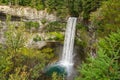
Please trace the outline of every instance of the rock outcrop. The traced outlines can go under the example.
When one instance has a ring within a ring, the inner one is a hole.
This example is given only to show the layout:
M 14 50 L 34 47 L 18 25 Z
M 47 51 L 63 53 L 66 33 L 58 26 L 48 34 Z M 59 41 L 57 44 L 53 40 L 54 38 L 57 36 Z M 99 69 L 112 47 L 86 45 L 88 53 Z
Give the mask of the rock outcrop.
M 17 6 L 10 6 L 0 5 L 0 44 L 5 43 L 4 32 L 7 30 L 8 26 L 6 22 L 7 16 L 6 16 L 7 14 L 11 15 L 11 18 L 9 24 L 14 25 L 17 29 L 17 27 L 21 27 L 19 26 L 23 24 L 21 23 L 22 21 L 24 26 L 25 25 L 24 22 L 31 21 L 35 22 L 37 21 L 40 25 L 38 29 L 38 32 L 35 32 L 41 34 L 41 32 L 47 23 L 43 24 L 42 25 L 42 20 L 46 20 L 48 23 L 51 22 L 56 21 L 57 19 L 57 17 L 52 14 L 47 13 L 46 10 L 43 10 L 39 11 L 34 8 L 27 7 Z M 40 49 L 48 44 L 47 43 L 46 41 L 39 41 L 37 42 L 33 41 L 33 38 L 29 38 L 28 42 L 27 42 L 26 46 L 29 47 Z
M 37 11 L 36 9 L 28 7 L 14 6 L 10 6 L 0 5 L 0 13 L 7 14 L 11 14 L 9 15 L 21 17 L 28 20 L 39 20 L 46 19 L 48 21 L 56 21 L 56 16 L 55 16 L 52 14 L 48 14 L 46 11 L 46 10 Z

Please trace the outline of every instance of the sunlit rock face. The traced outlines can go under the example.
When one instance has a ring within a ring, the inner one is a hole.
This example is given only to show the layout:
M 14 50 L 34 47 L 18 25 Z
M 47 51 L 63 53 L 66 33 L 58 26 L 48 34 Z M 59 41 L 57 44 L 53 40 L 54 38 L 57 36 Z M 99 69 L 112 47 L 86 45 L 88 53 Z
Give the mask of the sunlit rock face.
M 35 20 L 40 20 L 45 19 L 49 21 L 56 21 L 56 16 L 55 16 L 52 14 L 48 14 L 46 11 L 46 10 L 37 11 L 36 9 L 28 7 L 22 7 L 18 6 L 20 7 L 16 6 L 18 7 L 14 6 L 4 6 L 0 5 L 0 12 L 5 14 L 9 14 L 13 16 L 17 16 L 22 17 L 26 19 Z

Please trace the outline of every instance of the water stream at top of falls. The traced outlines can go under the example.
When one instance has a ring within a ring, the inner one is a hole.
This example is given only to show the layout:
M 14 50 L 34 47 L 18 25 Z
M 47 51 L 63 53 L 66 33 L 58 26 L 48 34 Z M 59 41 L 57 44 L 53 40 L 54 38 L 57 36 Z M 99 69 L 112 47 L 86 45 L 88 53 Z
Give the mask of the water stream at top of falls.
M 65 67 L 68 74 L 68 75 L 71 74 L 72 71 L 71 71 L 74 64 L 73 58 L 74 56 L 73 52 L 74 46 L 75 33 L 76 27 L 75 28 L 76 24 L 77 18 L 73 17 L 69 17 L 68 21 L 67 22 L 66 30 L 65 35 L 64 43 L 62 56 L 59 62 L 60 64 L 61 65 Z

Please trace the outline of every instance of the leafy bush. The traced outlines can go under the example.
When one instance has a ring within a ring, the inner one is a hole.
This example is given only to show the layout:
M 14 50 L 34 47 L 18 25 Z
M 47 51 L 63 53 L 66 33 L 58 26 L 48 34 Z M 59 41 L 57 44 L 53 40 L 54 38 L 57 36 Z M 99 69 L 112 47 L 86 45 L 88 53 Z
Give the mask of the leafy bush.
M 0 79 L 5 80 L 8 78 L 10 73 L 13 73 L 11 72 L 15 69 L 12 69 L 17 66 L 20 66 L 21 61 L 20 58 L 22 57 L 18 58 L 17 57 L 21 55 L 19 54 L 18 54 L 20 49 L 25 46 L 24 45 L 25 39 L 24 41 L 25 37 L 22 35 L 22 31 L 19 29 L 17 30 L 16 31 L 14 26 L 9 26 L 8 30 L 5 34 L 6 39 L 6 43 L 3 45 L 2 46 L 1 50 L 0 48 L 0 53 L 1 57 L 0 58 L 1 60 L 0 65 L 2 65 L 0 70 L 1 74 L 0 75 Z M 19 62 L 18 64 L 18 60 L 20 60 Z
M 17 31 L 14 26 L 9 26 L 8 30 L 9 29 L 6 33 L 5 31 L 6 43 L 7 48 L 11 48 L 11 50 L 17 51 L 15 50 L 19 49 L 24 46 L 25 41 L 24 30 L 25 29 L 21 30 L 20 27 Z M 22 28 L 22 27 L 21 26 L 21 28 Z
M 21 68 L 19 67 L 15 69 L 15 73 L 11 74 L 10 75 L 8 80 L 28 80 L 29 73 L 27 71 L 25 66 L 24 66 Z
M 64 75 L 59 76 L 61 75 L 56 75 L 58 74 L 54 72 L 52 76 L 52 80 L 65 80 L 65 79 Z
M 38 42 L 36 41 L 41 41 L 43 39 L 38 35 L 36 35 L 33 39 L 33 41 Z
M 116 32 L 118 33 L 113 33 L 108 37 L 102 40 L 100 40 L 97 53 L 95 58 L 91 57 L 90 57 L 86 60 L 89 62 L 85 63 L 84 63 L 80 66 L 82 67 L 79 67 L 80 76 L 75 79 L 78 80 L 93 80 L 91 79 L 98 80 L 119 80 L 120 76 L 120 64 L 119 62 L 120 56 L 119 52 L 120 54 L 120 38 L 119 34 L 120 36 L 120 31 Z
M 58 32 L 51 32 L 47 34 L 49 35 L 48 40 L 51 40 L 62 41 L 64 40 L 64 35 L 62 33 Z
M 35 8 L 38 10 L 43 10 L 45 8 L 44 1 L 40 0 L 0 0 L 0 4 L 3 4 L 10 5 L 8 4 L 15 5 L 28 6 Z
M 94 11 L 91 15 L 91 20 L 90 18 L 91 21 L 97 29 L 98 36 L 104 37 L 104 36 L 108 35 L 112 32 L 116 32 L 120 27 L 120 22 L 119 24 L 120 20 L 120 9 L 119 11 L 120 4 L 120 0 L 109 0 L 105 2 L 104 2 L 100 8 L 95 12 Z
M 12 70 L 13 66 L 12 67 L 13 63 L 11 60 L 11 55 L 10 57 L 8 53 L 7 55 L 5 51 L 1 51 L 0 49 L 0 79 L 2 80 L 6 80 L 7 76 L 8 78 L 8 73 Z
M 66 11 L 67 11 L 65 5 L 65 1 L 63 0 L 64 1 L 58 0 L 46 0 L 45 2 L 46 8 L 48 13 L 52 13 L 55 12 L 57 16 L 61 17 L 59 16 L 64 17 L 66 17 L 65 13 L 66 14 L 67 14 Z
M 44 10 L 44 5 L 40 4 L 42 5 L 37 5 L 35 8 L 38 10 Z
M 106 0 L 82 0 L 82 5 L 83 17 L 86 21 L 87 18 L 87 21 L 90 17 L 90 14 L 91 12 L 97 10 L 95 9 L 99 8 L 102 2 Z
M 63 31 L 65 27 L 65 23 L 57 22 L 59 21 L 53 21 L 55 22 L 51 22 L 47 25 L 46 26 L 46 31 L 52 32 L 55 31 L 59 31 L 57 32 Z
M 30 21 L 31 22 L 25 22 L 25 25 L 26 29 L 30 29 L 29 30 L 33 28 L 38 29 L 40 25 L 39 24 L 38 22 L 34 22 Z
M 46 19 L 42 19 L 41 22 L 43 24 L 44 24 L 48 21 Z
M 23 58 L 24 65 L 26 65 L 28 70 L 30 71 L 28 71 L 30 75 L 29 74 L 29 78 L 34 80 L 38 79 L 41 75 L 43 70 L 46 65 L 46 63 L 47 65 L 49 61 L 50 63 L 51 58 L 55 57 L 54 56 L 53 51 L 51 48 L 45 48 L 39 51 L 39 50 L 24 48 L 20 51 L 23 51 L 21 53 L 23 54 L 24 60 Z
M 44 48 L 40 50 L 29 48 L 25 47 L 25 43 L 27 39 L 26 38 L 25 32 L 23 27 L 18 27 L 16 30 L 14 26 L 8 27 L 10 27 L 6 33 L 5 38 L 6 36 L 6 42 L 5 44 L 0 46 L 0 80 L 37 80 L 40 76 L 42 74 L 42 70 L 43 70 L 46 64 L 49 64 L 47 63 L 51 61 L 50 60 L 54 57 L 53 50 L 50 48 Z

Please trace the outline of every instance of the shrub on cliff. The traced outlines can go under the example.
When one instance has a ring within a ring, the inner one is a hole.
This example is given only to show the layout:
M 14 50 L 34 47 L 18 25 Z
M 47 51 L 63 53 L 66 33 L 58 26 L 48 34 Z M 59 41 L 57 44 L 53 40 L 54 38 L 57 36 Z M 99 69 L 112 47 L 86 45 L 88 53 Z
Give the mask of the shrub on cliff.
M 0 80 L 37 80 L 40 76 L 42 73 L 42 71 L 45 66 L 49 61 L 50 63 L 51 58 L 55 57 L 54 56 L 53 51 L 51 48 L 44 48 L 40 50 L 29 48 L 25 46 L 25 44 L 27 40 L 27 35 L 25 34 L 24 27 L 18 27 L 17 29 L 13 26 L 9 26 L 9 27 L 6 33 L 5 32 L 6 42 L 5 44 L 0 46 Z
M 91 16 L 90 20 L 97 29 L 97 33 L 99 37 L 100 35 L 102 37 L 108 35 L 112 32 L 116 32 L 120 27 L 120 8 L 119 10 L 120 4 L 120 0 L 109 0 L 105 2 L 104 2 L 100 8 L 95 12 L 92 13 Z

